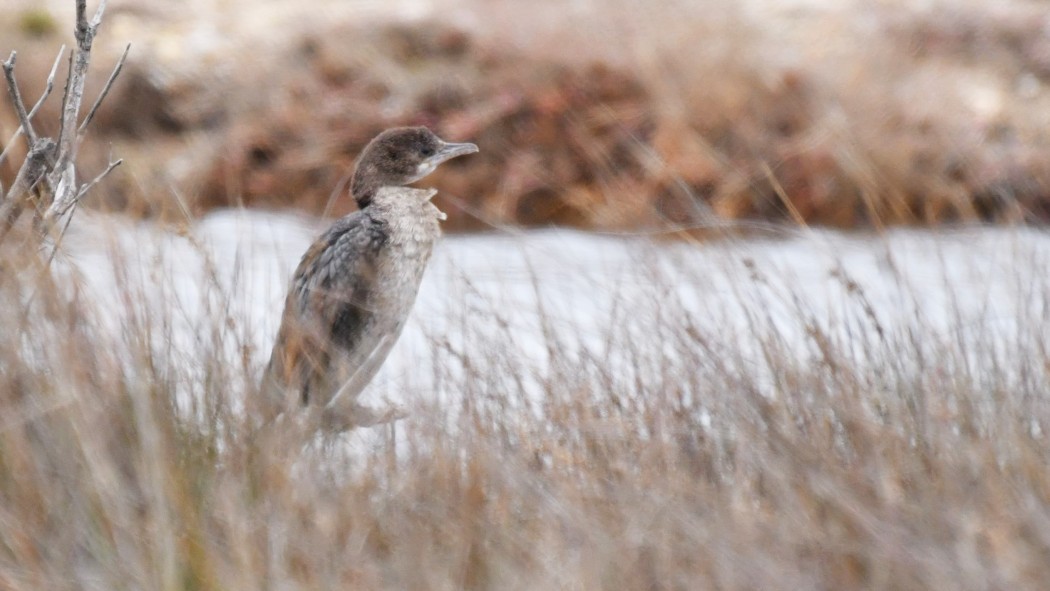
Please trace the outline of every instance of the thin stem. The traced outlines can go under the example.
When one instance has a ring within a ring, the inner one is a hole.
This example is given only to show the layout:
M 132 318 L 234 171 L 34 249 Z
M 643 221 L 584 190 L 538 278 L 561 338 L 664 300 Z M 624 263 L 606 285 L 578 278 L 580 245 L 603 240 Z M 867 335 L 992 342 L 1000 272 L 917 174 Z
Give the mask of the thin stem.
M 74 204 L 80 200 L 88 192 L 116 168 L 123 163 L 123 159 L 118 159 L 118 160 L 110 162 L 106 169 L 89 182 L 83 186 L 78 190 Z
M 53 90 L 55 77 L 58 65 L 67 46 L 63 45 L 51 69 L 46 83 L 46 87 L 41 96 L 26 116 L 31 121 Z M 4 148 L 0 153 L 0 166 L 5 161 L 17 139 L 23 135 L 23 130 L 20 125 L 8 142 L 5 144 Z M 0 201 L 2 201 L 2 192 L 0 192 Z
M 17 84 L 14 72 L 17 52 L 12 51 L 8 60 L 2 63 L 2 66 L 7 83 L 9 94 L 13 103 L 20 122 L 21 128 L 24 132 L 30 144 L 35 143 L 37 137 L 31 125 L 27 111 Z
M 78 131 L 78 137 L 83 137 L 89 124 L 94 117 L 99 107 L 110 91 L 115 80 L 120 73 L 128 55 L 131 46 L 130 42 L 126 47 L 114 68 L 103 89 L 82 123 Z
M 31 120 L 42 106 L 53 90 L 54 86 L 54 80 L 57 72 L 57 68 L 67 47 L 63 44 L 50 70 L 46 83 L 45 89 L 38 100 L 28 114 L 28 118 Z

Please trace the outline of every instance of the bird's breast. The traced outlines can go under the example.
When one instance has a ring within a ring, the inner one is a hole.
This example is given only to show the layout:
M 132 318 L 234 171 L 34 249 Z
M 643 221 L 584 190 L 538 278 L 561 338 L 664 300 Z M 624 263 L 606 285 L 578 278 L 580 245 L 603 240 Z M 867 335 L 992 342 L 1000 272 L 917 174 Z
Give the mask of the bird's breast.
M 435 242 L 440 235 L 439 219 L 440 211 L 428 202 L 434 191 L 400 187 L 379 189 L 371 206 L 372 215 L 382 222 L 386 233 L 385 245 L 377 259 L 376 294 L 383 294 L 377 308 L 381 315 L 388 319 L 404 320 L 415 300 L 416 294 Z
M 398 240 L 392 238 L 377 261 L 376 276 L 376 293 L 381 295 L 375 309 L 381 317 L 392 320 L 399 320 L 406 316 L 414 303 L 425 269 L 432 252 L 434 239 L 417 239 L 413 238 Z

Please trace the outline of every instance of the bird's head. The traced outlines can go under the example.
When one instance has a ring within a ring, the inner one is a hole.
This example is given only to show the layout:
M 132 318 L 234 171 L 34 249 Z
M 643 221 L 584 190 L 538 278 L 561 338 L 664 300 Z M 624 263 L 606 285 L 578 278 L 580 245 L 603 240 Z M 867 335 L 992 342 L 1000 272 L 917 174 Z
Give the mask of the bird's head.
M 401 127 L 386 130 L 373 139 L 363 150 L 358 160 L 351 184 L 351 192 L 360 207 L 367 207 L 378 188 L 386 186 L 404 186 L 419 180 L 434 171 L 439 164 L 454 157 L 477 152 L 479 148 L 473 143 L 446 143 L 425 127 Z

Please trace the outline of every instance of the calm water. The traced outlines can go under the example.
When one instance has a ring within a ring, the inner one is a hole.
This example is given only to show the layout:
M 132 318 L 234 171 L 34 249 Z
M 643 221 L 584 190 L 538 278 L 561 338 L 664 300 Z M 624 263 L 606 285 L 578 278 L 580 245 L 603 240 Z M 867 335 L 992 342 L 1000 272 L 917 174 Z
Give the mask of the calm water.
M 1039 230 L 976 228 L 945 231 L 897 230 L 881 236 L 787 229 L 776 239 L 734 239 L 708 243 L 654 242 L 645 238 L 595 235 L 563 230 L 445 237 L 437 248 L 408 327 L 366 396 L 403 401 L 412 397 L 453 397 L 465 360 L 499 348 L 504 363 L 541 374 L 555 355 L 602 355 L 610 364 L 627 363 L 642 350 L 646 359 L 674 358 L 674 332 L 687 324 L 707 335 L 714 347 L 760 361 L 760 343 L 771 335 L 803 360 L 814 354 L 806 327 L 820 326 L 844 342 L 871 337 L 873 326 L 887 334 L 914 333 L 931 342 L 969 342 L 978 368 L 983 354 L 996 348 L 1045 350 L 1050 280 L 1050 235 Z M 136 306 L 158 326 L 154 344 L 188 367 L 204 364 L 215 327 L 231 327 L 225 354 L 235 363 L 246 349 L 255 368 L 264 365 L 279 320 L 286 283 L 303 251 L 325 223 L 284 214 L 214 212 L 182 237 L 156 227 L 108 217 L 81 215 L 67 241 L 65 260 L 81 271 L 92 295 L 101 305 L 100 323 L 117 337 L 128 318 L 119 294 L 130 289 Z M 493 369 L 493 388 L 512 387 L 538 390 L 537 384 L 520 383 L 518 372 Z

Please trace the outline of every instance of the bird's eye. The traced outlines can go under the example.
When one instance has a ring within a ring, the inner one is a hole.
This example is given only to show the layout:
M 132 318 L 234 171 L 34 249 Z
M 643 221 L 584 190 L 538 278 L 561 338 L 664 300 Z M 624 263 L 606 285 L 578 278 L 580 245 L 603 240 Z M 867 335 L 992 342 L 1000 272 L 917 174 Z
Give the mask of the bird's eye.
M 434 154 L 434 150 L 432 147 L 426 146 L 420 149 L 423 156 L 428 157 L 433 155 Z

